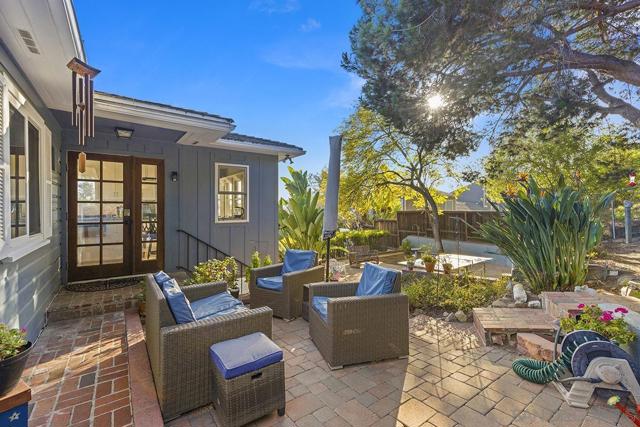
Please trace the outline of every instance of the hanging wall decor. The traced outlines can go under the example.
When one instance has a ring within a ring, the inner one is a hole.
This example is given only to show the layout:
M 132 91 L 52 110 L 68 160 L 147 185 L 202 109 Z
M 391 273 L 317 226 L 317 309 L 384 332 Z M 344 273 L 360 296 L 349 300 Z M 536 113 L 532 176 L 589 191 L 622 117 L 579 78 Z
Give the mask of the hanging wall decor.
M 90 66 L 77 58 L 73 58 L 66 66 L 72 71 L 72 115 L 71 122 L 72 126 L 78 128 L 78 141 L 81 151 L 78 160 L 78 169 L 82 174 L 85 170 L 86 156 L 84 149 L 86 138 L 95 136 L 94 119 L 94 89 L 93 78 L 101 71 Z

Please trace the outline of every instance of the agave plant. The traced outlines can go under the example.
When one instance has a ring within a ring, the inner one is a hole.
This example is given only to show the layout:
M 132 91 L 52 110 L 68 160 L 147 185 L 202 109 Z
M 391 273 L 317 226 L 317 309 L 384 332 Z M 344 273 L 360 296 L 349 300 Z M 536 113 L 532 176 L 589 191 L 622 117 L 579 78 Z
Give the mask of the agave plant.
M 504 195 L 504 207 L 498 208 L 502 213 L 500 218 L 481 225 L 478 231 L 483 238 L 499 247 L 504 254 L 509 257 L 522 274 L 534 292 L 566 290 L 585 282 L 588 268 L 588 255 L 601 239 L 603 228 L 599 216 L 605 206 L 610 203 L 614 193 L 610 193 L 595 200 L 585 195 L 583 191 L 567 187 L 561 177 L 555 188 L 544 190 L 539 188 L 535 180 L 531 176 L 522 186 L 519 192 Z

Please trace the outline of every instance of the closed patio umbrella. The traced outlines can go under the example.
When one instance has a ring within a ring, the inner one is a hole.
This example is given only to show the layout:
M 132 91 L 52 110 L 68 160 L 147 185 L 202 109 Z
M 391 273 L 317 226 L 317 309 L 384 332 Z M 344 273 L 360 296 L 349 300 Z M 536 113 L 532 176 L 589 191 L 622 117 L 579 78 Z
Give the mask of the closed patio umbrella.
M 340 174 L 340 159 L 341 155 L 342 135 L 337 136 L 332 136 L 329 138 L 330 150 L 330 155 L 328 169 L 328 175 L 326 189 L 323 228 L 323 239 L 326 240 L 326 254 L 325 279 L 329 281 L 329 264 L 330 242 L 331 238 L 335 236 L 338 225 L 338 202 Z

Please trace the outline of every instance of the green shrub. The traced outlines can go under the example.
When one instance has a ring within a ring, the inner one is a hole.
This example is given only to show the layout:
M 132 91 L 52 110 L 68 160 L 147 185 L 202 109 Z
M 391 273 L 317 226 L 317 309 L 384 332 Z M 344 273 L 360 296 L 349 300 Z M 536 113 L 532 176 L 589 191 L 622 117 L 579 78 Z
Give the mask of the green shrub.
M 408 275 L 403 284 L 403 292 L 407 295 L 410 305 L 415 308 L 428 309 L 435 308 L 453 312 L 460 310 L 468 312 L 473 308 L 486 306 L 505 294 L 505 280 L 492 281 L 464 274 L 460 275 L 435 275 L 427 277 L 423 277 Z
M 389 235 L 389 232 L 382 230 L 366 229 L 364 230 L 360 230 L 338 231 L 332 241 L 332 242 L 339 246 L 347 247 L 349 243 L 353 245 L 364 245 L 377 246 L 378 240 Z
M 263 266 L 267 266 L 272 264 L 272 260 L 270 255 L 266 255 L 262 260 L 259 251 L 254 251 L 251 256 L 251 265 L 246 268 L 245 278 L 248 283 L 250 280 L 252 270 Z
M 27 345 L 26 331 L 22 329 L 10 329 L 7 325 L 0 323 L 0 361 L 16 355 Z
M 233 289 L 237 288 L 236 279 L 238 275 L 238 265 L 234 257 L 228 257 L 223 260 L 213 259 L 203 262 L 195 266 L 192 276 L 184 282 L 184 285 L 190 285 L 222 281 L 226 282 L 228 288 Z
M 613 192 L 596 200 L 587 196 L 582 190 L 568 187 L 561 178 L 555 187 L 547 190 L 539 188 L 535 180 L 531 177 L 528 182 L 522 184 L 522 190 L 504 194 L 504 206 L 501 217 L 481 225 L 478 233 L 486 240 L 498 246 L 503 253 L 510 258 L 534 292 L 566 290 L 585 283 L 588 267 L 588 257 L 601 239 L 603 227 L 599 217 L 604 208 L 610 204 Z

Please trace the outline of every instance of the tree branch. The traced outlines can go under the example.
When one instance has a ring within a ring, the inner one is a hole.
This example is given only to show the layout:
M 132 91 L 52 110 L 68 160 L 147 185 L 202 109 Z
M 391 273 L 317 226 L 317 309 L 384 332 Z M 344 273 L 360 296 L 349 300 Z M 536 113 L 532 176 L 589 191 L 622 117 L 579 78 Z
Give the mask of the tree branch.
M 618 114 L 637 126 L 640 126 L 640 110 L 631 104 L 607 92 L 605 86 L 605 82 L 600 81 L 595 72 L 588 70 L 587 74 L 594 93 L 601 101 L 607 104 L 606 111 L 610 113 Z

